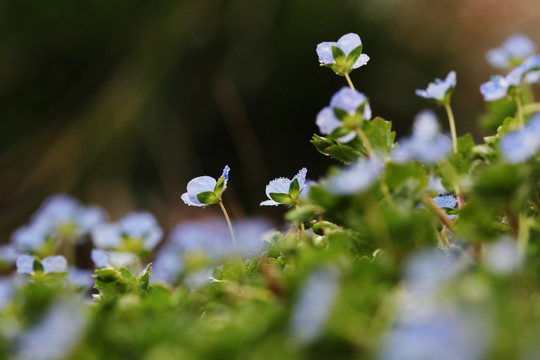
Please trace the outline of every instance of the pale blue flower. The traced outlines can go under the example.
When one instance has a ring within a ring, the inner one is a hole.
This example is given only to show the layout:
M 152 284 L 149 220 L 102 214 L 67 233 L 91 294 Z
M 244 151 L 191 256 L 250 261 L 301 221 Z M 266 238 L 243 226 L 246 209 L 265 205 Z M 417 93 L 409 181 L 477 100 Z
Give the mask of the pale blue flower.
M 329 192 L 340 195 L 344 195 L 358 193 L 367 190 L 377 179 L 380 173 L 380 169 L 376 168 L 370 160 L 361 159 L 358 162 L 339 171 L 335 174 L 330 176 L 324 186 Z
M 372 115 L 370 106 L 367 97 L 362 93 L 348 87 L 344 87 L 332 96 L 330 103 L 330 106 L 323 108 L 318 114 L 316 118 L 316 123 L 318 126 L 321 133 L 325 135 L 331 134 L 336 130 L 344 126 L 343 119 L 340 119 L 336 116 L 335 109 L 339 109 L 351 116 L 356 116 L 358 111 L 363 105 L 363 110 L 361 114 L 359 114 L 363 120 L 370 120 Z M 345 143 L 351 141 L 357 134 L 350 128 L 348 133 L 338 138 L 338 141 Z
M 434 165 L 444 159 L 451 152 L 452 146 L 451 139 L 447 136 L 440 134 L 438 121 L 435 115 L 432 111 L 426 110 L 419 113 L 416 117 L 413 126 L 413 132 L 411 137 L 399 141 L 398 147 L 393 149 L 391 155 L 392 161 L 399 163 L 406 162 L 412 160 L 416 160 L 429 165 Z
M 347 56 L 356 48 L 362 45 L 361 39 L 358 35 L 353 33 L 348 34 L 344 35 L 336 42 L 323 42 L 318 44 L 316 49 L 319 59 L 320 65 L 326 65 L 335 64 L 336 60 L 333 55 L 332 47 L 336 47 L 343 51 L 343 53 Z M 361 54 L 352 66 L 353 70 L 366 64 L 370 60 L 369 56 L 365 54 Z
M 39 250 L 45 243 L 47 239 L 50 232 L 50 224 L 43 222 L 33 222 L 16 230 L 11 237 L 11 241 L 14 245 L 17 251 L 22 252 L 35 252 Z
M 511 163 L 519 163 L 528 160 L 540 150 L 540 113 L 536 113 L 523 128 L 504 134 L 499 143 L 499 150 L 506 160 Z
M 64 256 L 60 255 L 53 256 L 47 257 L 41 260 L 41 264 L 43 268 L 43 274 L 56 273 L 62 273 L 67 272 L 67 261 Z M 34 275 L 34 264 L 36 260 L 35 257 L 27 254 L 23 254 L 18 257 L 16 261 L 17 272 L 21 274 Z
M 442 195 L 442 194 L 432 199 L 438 206 L 442 208 L 446 208 L 455 209 L 455 208 L 457 204 L 457 199 L 454 197 L 450 195 Z
M 113 251 L 106 251 L 102 249 L 92 249 L 91 254 L 91 258 L 97 268 L 102 268 L 111 266 L 114 267 L 124 267 L 129 266 L 135 262 L 139 258 L 134 254 L 129 252 Z
M 203 220 L 182 222 L 173 229 L 167 242 L 158 252 L 154 261 L 152 276 L 153 280 L 161 280 L 170 283 L 175 283 L 184 268 L 184 257 L 193 254 L 204 254 L 208 260 L 215 263 L 237 255 L 244 256 L 255 256 L 263 251 L 266 244 L 263 240 L 263 235 L 271 229 L 271 225 L 267 220 L 255 218 L 231 222 L 237 237 L 237 247 L 231 242 L 228 227 L 226 221 L 220 218 L 210 218 Z
M 447 193 L 448 191 L 442 184 L 442 179 L 436 175 L 430 174 L 428 184 L 426 188 L 426 190 L 431 191 L 438 193 Z
M 495 68 L 504 69 L 510 68 L 532 55 L 536 52 L 536 45 L 526 36 L 522 34 L 514 34 L 506 39 L 500 47 L 489 50 L 486 54 L 487 61 Z
M 302 168 L 292 179 L 284 178 L 278 178 L 271 181 L 266 187 L 266 194 L 270 200 L 267 200 L 260 203 L 261 206 L 276 206 L 281 204 L 272 199 L 270 195 L 271 193 L 282 194 L 289 194 L 289 190 L 292 182 L 296 179 L 299 183 L 300 195 L 305 185 L 305 179 L 307 172 L 307 168 Z
M 157 245 L 162 238 L 163 232 L 157 221 L 153 215 L 147 212 L 134 212 L 126 215 L 116 223 L 106 223 L 95 226 L 92 232 L 92 238 L 95 246 L 99 248 L 111 250 L 114 249 L 121 250 L 126 246 L 130 248 L 129 244 L 138 243 L 145 251 L 152 251 Z
M 293 338 L 301 344 L 306 345 L 314 341 L 323 332 L 325 324 L 332 310 L 339 288 L 339 271 L 334 267 L 316 269 L 310 273 L 303 287 L 300 292 L 299 297 L 294 307 L 293 313 L 290 322 L 290 331 Z
M 501 275 L 507 275 L 515 272 L 522 266 L 524 258 L 523 251 L 518 246 L 518 241 L 511 238 L 505 237 L 493 243 L 485 244 L 482 249 L 482 259 L 487 268 L 494 273 Z
M 75 267 L 70 267 L 68 273 L 64 279 L 72 286 L 86 290 L 88 290 L 93 287 L 95 282 L 92 276 L 94 271 L 79 268 Z
M 77 344 L 83 334 L 88 322 L 88 307 L 83 303 L 77 299 L 72 299 L 64 298 L 52 305 L 38 323 L 23 333 L 16 345 L 17 354 L 14 358 L 18 359 L 49 360 L 62 359 L 69 355 L 72 350 Z
M 445 80 L 443 80 L 436 78 L 435 82 L 429 83 L 427 89 L 423 90 L 418 88 L 415 93 L 419 96 L 427 99 L 431 99 L 440 102 L 445 102 L 452 92 L 456 85 L 456 75 L 455 71 L 450 71 L 447 76 Z
M 13 284 L 11 279 L 7 278 L 0 278 L 0 312 L 4 309 L 11 300 L 13 298 L 14 290 Z
M 480 85 L 480 91 L 483 96 L 485 101 L 493 101 L 501 99 L 508 95 L 508 90 L 510 85 L 506 79 L 506 78 L 500 75 L 491 76 L 491 80 Z
M 203 203 L 198 199 L 198 195 L 205 192 L 215 192 L 217 183 L 219 179 L 217 180 L 209 176 L 202 176 L 191 179 L 187 185 L 187 192 L 181 195 L 181 197 L 185 204 L 192 206 L 197 206 L 202 207 L 210 204 Z M 220 199 L 221 197 L 221 192 L 225 190 L 227 185 L 228 180 L 228 176 L 230 169 L 228 165 L 224 169 L 221 177 L 225 178 L 224 179 L 223 187 L 220 193 L 215 195 Z
M 5 245 L 0 245 L 0 269 L 3 264 L 10 265 L 14 264 L 16 259 L 19 255 L 19 254 L 14 245 L 12 244 L 3 244 Z

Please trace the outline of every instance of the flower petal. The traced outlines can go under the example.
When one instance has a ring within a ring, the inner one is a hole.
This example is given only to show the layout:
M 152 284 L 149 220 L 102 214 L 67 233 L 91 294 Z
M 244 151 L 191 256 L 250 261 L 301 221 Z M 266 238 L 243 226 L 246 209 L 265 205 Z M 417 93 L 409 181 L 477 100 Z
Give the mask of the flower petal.
M 369 56 L 365 54 L 361 54 L 353 66 L 353 69 L 356 69 L 367 64 L 370 59 L 370 57 Z
M 43 269 L 45 274 L 52 273 L 59 273 L 66 272 L 68 271 L 67 262 L 67 261 L 65 257 L 61 255 L 56 255 L 58 256 L 52 256 L 44 258 L 41 262 L 42 263 Z
M 197 197 L 197 195 L 203 192 L 210 192 L 214 191 L 215 186 L 217 182 L 215 179 L 209 176 L 202 176 L 192 179 L 187 185 L 187 191 L 189 198 L 193 204 L 201 204 Z
M 288 194 L 289 189 L 291 182 L 292 181 L 286 178 L 278 178 L 271 181 L 270 182 L 266 187 L 266 194 L 270 199 L 270 193 L 277 193 Z
M 21 274 L 25 274 L 32 275 L 34 271 L 34 267 L 33 269 L 35 259 L 34 256 L 28 255 L 29 254 L 24 254 L 19 256 L 16 260 L 16 264 L 17 272 Z
M 344 35 L 338 40 L 337 45 L 345 54 L 345 55 L 349 55 L 350 52 L 355 49 L 362 44 L 360 37 L 357 34 L 353 33 L 349 33 L 345 35 Z
M 330 103 L 330 107 L 334 108 L 338 108 L 343 110 L 351 114 L 355 114 L 359 107 L 367 101 L 366 95 L 348 87 L 344 87 L 332 96 Z
M 337 46 L 337 42 L 322 42 L 317 45 L 316 51 L 318 55 L 319 59 L 319 63 L 322 65 L 330 64 L 334 64 L 335 62 L 333 55 L 332 48 L 332 46 Z
M 324 107 L 317 115 L 316 120 L 316 124 L 319 128 L 321 134 L 327 135 L 332 133 L 333 131 L 342 126 L 342 122 L 337 119 L 332 108 L 330 107 Z

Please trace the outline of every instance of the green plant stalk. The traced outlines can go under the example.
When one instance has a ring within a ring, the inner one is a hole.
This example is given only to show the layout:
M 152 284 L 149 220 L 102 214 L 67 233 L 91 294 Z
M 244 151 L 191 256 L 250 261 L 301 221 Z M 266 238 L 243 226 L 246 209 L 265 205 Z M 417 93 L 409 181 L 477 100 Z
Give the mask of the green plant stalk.
M 223 204 L 221 199 L 220 198 L 219 203 L 220 207 L 224 215 L 228 225 L 231 237 L 232 237 L 233 243 L 236 249 L 238 249 L 238 248 L 235 235 L 234 232 L 230 219 L 226 210 Z
M 517 233 L 518 246 L 522 253 L 525 254 L 526 252 L 529 240 L 530 221 L 526 214 L 522 212 L 519 216 L 518 221 L 518 235 Z
M 453 113 L 449 101 L 448 101 L 443 104 L 447 113 L 450 129 L 452 138 L 453 148 L 454 153 L 458 154 L 457 140 L 457 136 L 455 122 Z
M 362 142 L 364 146 L 368 157 L 372 154 L 373 150 L 369 141 L 369 140 L 363 131 L 360 126 L 356 126 L 355 129 L 356 132 L 359 138 Z
M 344 75 L 350 88 L 354 90 L 355 88 L 348 74 L 349 73 L 345 73 L 345 75 Z
M 517 109 L 516 115 L 518 122 L 520 126 L 524 126 L 524 124 L 523 105 L 518 91 L 515 92 L 514 98 L 516 103 Z

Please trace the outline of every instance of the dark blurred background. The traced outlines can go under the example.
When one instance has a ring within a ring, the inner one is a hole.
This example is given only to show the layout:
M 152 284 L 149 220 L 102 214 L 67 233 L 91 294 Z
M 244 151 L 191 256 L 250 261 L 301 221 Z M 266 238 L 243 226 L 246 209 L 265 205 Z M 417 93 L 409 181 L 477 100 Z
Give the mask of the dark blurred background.
M 114 221 L 131 210 L 149 210 L 156 215 L 166 230 L 180 220 L 212 214 L 216 209 L 189 208 L 179 199 L 190 179 L 200 175 L 219 176 L 227 163 L 231 168 L 229 189 L 224 198 L 234 217 L 249 215 L 279 216 L 284 209 L 258 207 L 268 181 L 279 176 L 292 177 L 302 166 L 308 167 L 308 177 L 316 179 L 334 162 L 320 155 L 308 141 L 316 131 L 315 115 L 346 82 L 318 64 L 315 47 L 321 41 L 336 41 L 343 33 L 358 32 L 371 62 L 350 74 L 357 88 L 369 96 L 374 114 L 392 121 L 398 137 L 407 134 L 415 113 L 432 105 L 414 95 L 415 88 L 424 88 L 436 77 L 445 77 L 449 70 L 457 70 L 458 83 L 453 100 L 460 135 L 470 131 L 479 140 L 483 134 L 476 121 L 485 107 L 477 87 L 496 71 L 485 62 L 485 50 L 500 45 L 508 35 L 520 31 L 540 43 L 540 2 L 536 0 L 325 0 L 228 0 L 78 1 L 66 0 L 34 1 L 5 0 L 0 3 L 0 242 L 7 241 L 11 232 L 28 221 L 28 217 L 50 193 L 65 192 L 84 202 L 104 206 Z M 442 126 L 448 127 L 444 113 L 438 108 Z

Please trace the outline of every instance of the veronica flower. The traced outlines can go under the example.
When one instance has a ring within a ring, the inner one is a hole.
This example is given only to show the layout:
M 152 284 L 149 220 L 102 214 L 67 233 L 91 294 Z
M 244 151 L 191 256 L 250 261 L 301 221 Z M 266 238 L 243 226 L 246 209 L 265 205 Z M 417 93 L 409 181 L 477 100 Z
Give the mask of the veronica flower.
M 455 71 L 450 71 L 447 76 L 446 79 L 442 80 L 437 78 L 434 82 L 430 83 L 425 90 L 417 89 L 415 93 L 419 96 L 424 98 L 433 100 L 437 102 L 442 103 L 448 102 L 451 95 L 456 85 L 456 75 Z
M 522 34 L 514 34 L 506 39 L 500 47 L 489 50 L 486 54 L 487 61 L 495 68 L 504 69 L 510 68 L 520 63 L 525 59 L 532 55 L 536 52 L 536 45 L 526 36 Z
M 399 146 L 392 151 L 391 156 L 392 160 L 397 163 L 401 163 L 413 160 L 419 161 L 429 165 L 435 165 L 447 156 L 450 152 L 452 148 L 452 143 L 450 138 L 444 135 L 440 134 L 438 121 L 434 113 L 428 110 L 419 113 L 416 117 L 413 126 L 413 132 L 411 137 L 399 141 Z
M 106 251 L 102 249 L 92 249 L 91 254 L 91 258 L 97 268 L 112 267 L 127 267 L 131 265 L 138 259 L 137 255 L 130 252 L 114 251 Z
M 50 196 L 35 214 L 34 214 L 30 223 L 18 229 L 12 236 L 11 240 L 18 251 L 23 252 L 39 253 L 48 251 L 44 250 L 49 245 L 67 239 L 76 243 L 85 240 L 91 229 L 105 220 L 106 216 L 105 212 L 101 208 L 94 206 L 84 207 L 72 198 L 61 194 Z
M 484 244 L 482 251 L 482 257 L 486 267 L 496 274 L 505 275 L 512 273 L 519 269 L 523 265 L 524 254 L 518 247 L 518 243 L 515 239 L 509 238 L 502 238 L 496 242 L 488 244 Z
M 370 59 L 368 55 L 362 53 L 362 43 L 360 37 L 356 34 L 350 33 L 343 36 L 336 42 L 323 42 L 318 44 L 316 49 L 319 59 L 320 65 L 329 67 L 337 73 L 335 74 L 344 75 L 349 73 L 354 69 L 358 68 L 366 64 Z
M 266 194 L 270 200 L 267 200 L 260 203 L 261 206 L 276 206 L 281 204 L 290 205 L 294 205 L 298 203 L 299 197 L 304 188 L 307 169 L 303 167 L 293 179 L 283 178 L 278 178 L 271 181 L 266 187 Z
M 233 226 L 237 235 L 237 247 L 227 240 L 227 223 L 223 220 L 211 218 L 206 220 L 188 221 L 178 224 L 172 231 L 167 242 L 158 252 L 154 261 L 152 276 L 153 280 L 163 280 L 170 283 L 175 283 L 184 268 L 184 258 L 192 254 L 203 254 L 210 261 L 215 263 L 237 255 L 244 256 L 255 256 L 265 249 L 264 234 L 270 230 L 271 224 L 263 219 L 249 219 L 233 222 Z
M 295 305 L 290 323 L 290 330 L 293 337 L 299 342 L 306 345 L 314 341 L 320 335 L 329 316 L 336 298 L 339 288 L 339 271 L 335 268 L 321 268 L 313 271 L 308 277 L 305 284 L 301 290 L 299 297 Z
M 324 185 L 329 192 L 340 195 L 344 195 L 358 193 L 368 189 L 376 180 L 378 178 L 380 171 L 370 160 L 361 159 L 358 163 L 349 166 L 339 171 L 335 174 L 329 177 L 327 181 Z
M 523 128 L 504 134 L 499 143 L 499 150 L 506 160 L 511 163 L 519 163 L 528 160 L 540 150 L 540 113 L 536 113 Z
M 95 282 L 92 276 L 94 271 L 84 269 L 80 269 L 76 267 L 70 267 L 65 279 L 69 284 L 77 288 L 88 290 L 93 287 Z
M 227 164 L 224 169 L 221 177 L 217 180 L 209 176 L 202 176 L 192 179 L 187 185 L 187 192 L 181 196 L 182 200 L 188 205 L 201 207 L 213 204 L 217 204 L 221 201 L 221 197 L 227 186 L 228 176 L 230 169 Z
M 8 278 L 0 278 L 0 312 L 3 312 L 2 311 L 11 300 L 13 296 L 14 292 L 14 287 L 12 281 L 12 279 Z
M 36 257 L 28 254 L 23 254 L 18 257 L 16 261 L 17 272 L 21 274 L 34 275 L 35 273 L 35 262 L 38 261 L 42 268 L 44 274 L 55 273 L 62 273 L 67 272 L 68 268 L 67 265 L 67 261 L 64 256 L 59 255 L 47 257 L 41 260 L 36 260 Z
M 65 298 L 53 304 L 38 323 L 25 332 L 17 343 L 16 349 L 17 353 L 15 358 L 22 359 L 49 360 L 66 358 L 77 344 L 83 334 L 88 322 L 88 307 L 78 300 Z
M 491 80 L 480 85 L 480 91 L 483 96 L 485 101 L 493 101 L 501 99 L 508 95 L 508 90 L 510 85 L 506 79 L 506 78 L 500 75 L 494 75 L 496 76 L 491 76 Z
M 116 223 L 107 223 L 101 224 L 95 227 L 92 232 L 92 238 L 95 245 L 99 248 L 110 250 L 130 251 L 138 254 L 142 252 L 150 252 L 155 248 L 163 236 L 163 232 L 154 216 L 147 212 L 136 212 L 128 214 Z
M 344 87 L 331 97 L 330 105 L 322 109 L 317 115 L 316 122 L 321 133 L 325 135 L 333 134 L 341 142 L 349 142 L 356 136 L 355 127 L 360 126 L 362 121 L 371 119 L 371 109 L 367 97 L 363 94 L 355 90 L 348 87 Z

